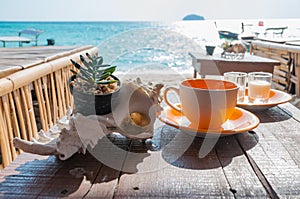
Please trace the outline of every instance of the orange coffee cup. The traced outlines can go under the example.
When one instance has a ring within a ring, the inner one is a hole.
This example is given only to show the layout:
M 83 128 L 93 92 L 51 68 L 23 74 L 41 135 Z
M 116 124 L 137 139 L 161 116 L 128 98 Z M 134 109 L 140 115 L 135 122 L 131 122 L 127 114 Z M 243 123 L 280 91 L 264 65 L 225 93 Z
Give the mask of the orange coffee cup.
M 164 91 L 164 99 L 167 104 L 174 109 L 184 114 L 194 126 L 198 126 L 198 129 L 211 130 L 217 130 L 222 128 L 222 124 L 230 117 L 233 112 L 237 102 L 237 96 L 239 87 L 235 83 L 223 80 L 201 79 L 188 79 L 181 82 L 179 88 L 169 87 Z M 171 103 L 168 99 L 168 92 L 172 90 L 175 91 L 180 97 L 181 104 L 181 108 Z

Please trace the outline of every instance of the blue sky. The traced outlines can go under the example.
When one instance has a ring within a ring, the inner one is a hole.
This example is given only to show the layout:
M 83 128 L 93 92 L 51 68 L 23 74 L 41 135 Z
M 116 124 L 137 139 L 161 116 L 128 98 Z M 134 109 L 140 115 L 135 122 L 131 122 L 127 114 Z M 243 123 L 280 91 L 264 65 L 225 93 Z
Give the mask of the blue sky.
M 291 18 L 300 18 L 300 0 L 2 0 L 1 4 L 0 21 L 84 21 L 86 20 L 93 21 L 176 21 L 180 20 L 187 14 L 193 13 L 201 15 L 208 19 L 248 19 Z

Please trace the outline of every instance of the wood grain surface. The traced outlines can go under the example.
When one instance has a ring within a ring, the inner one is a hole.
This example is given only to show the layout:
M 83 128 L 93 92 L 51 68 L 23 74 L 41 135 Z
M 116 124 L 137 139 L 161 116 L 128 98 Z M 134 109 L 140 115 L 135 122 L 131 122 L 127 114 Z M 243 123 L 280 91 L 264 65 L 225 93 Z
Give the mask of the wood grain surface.
M 267 110 L 254 113 L 260 118 L 261 124 L 253 130 L 232 136 L 223 137 L 215 140 L 208 140 L 188 134 L 172 127 L 164 125 L 156 129 L 153 139 L 145 142 L 137 140 L 130 140 L 117 134 L 113 134 L 101 139 L 95 148 L 86 154 L 77 154 L 64 162 L 54 156 L 46 157 L 24 153 L 21 155 L 0 173 L 0 196 L 4 198 L 60 197 L 81 198 L 298 198 L 300 194 L 300 110 L 289 104 L 283 104 Z M 199 150 L 209 142 L 216 143 L 206 156 L 199 159 Z

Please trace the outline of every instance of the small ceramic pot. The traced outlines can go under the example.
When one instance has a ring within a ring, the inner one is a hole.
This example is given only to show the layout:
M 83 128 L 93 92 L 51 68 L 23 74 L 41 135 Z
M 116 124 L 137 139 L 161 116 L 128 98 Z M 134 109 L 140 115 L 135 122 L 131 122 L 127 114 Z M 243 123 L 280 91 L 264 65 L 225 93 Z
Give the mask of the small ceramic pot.
M 99 95 L 95 94 L 84 93 L 77 90 L 73 88 L 70 83 L 77 77 L 74 75 L 69 78 L 69 87 L 70 91 L 74 98 L 74 104 L 76 111 L 84 115 L 105 115 L 111 113 L 111 103 L 112 95 L 116 94 L 120 91 L 121 84 L 120 80 L 116 77 L 112 75 L 110 76 L 119 81 L 118 82 L 119 89 L 117 90 L 113 93 Z
M 207 54 L 209 55 L 213 55 L 213 54 L 215 47 L 216 46 L 205 46 Z

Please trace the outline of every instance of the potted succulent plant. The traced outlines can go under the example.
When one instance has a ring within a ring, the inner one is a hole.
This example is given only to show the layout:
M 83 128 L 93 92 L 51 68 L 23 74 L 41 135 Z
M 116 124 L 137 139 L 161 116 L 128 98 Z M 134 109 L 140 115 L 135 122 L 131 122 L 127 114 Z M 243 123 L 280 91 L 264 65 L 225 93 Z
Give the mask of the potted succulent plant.
M 112 75 L 116 69 L 116 66 L 112 66 L 108 64 L 103 64 L 103 57 L 92 57 L 90 54 L 86 53 L 86 58 L 80 54 L 80 59 L 83 65 L 81 65 L 75 61 L 71 59 L 72 64 L 79 70 L 77 71 L 71 69 L 72 75 L 69 80 L 70 90 L 74 97 L 74 104 L 76 111 L 84 115 L 103 115 L 107 114 L 111 112 L 111 100 L 112 94 L 118 92 L 120 88 L 121 84 L 120 80 L 116 76 Z

